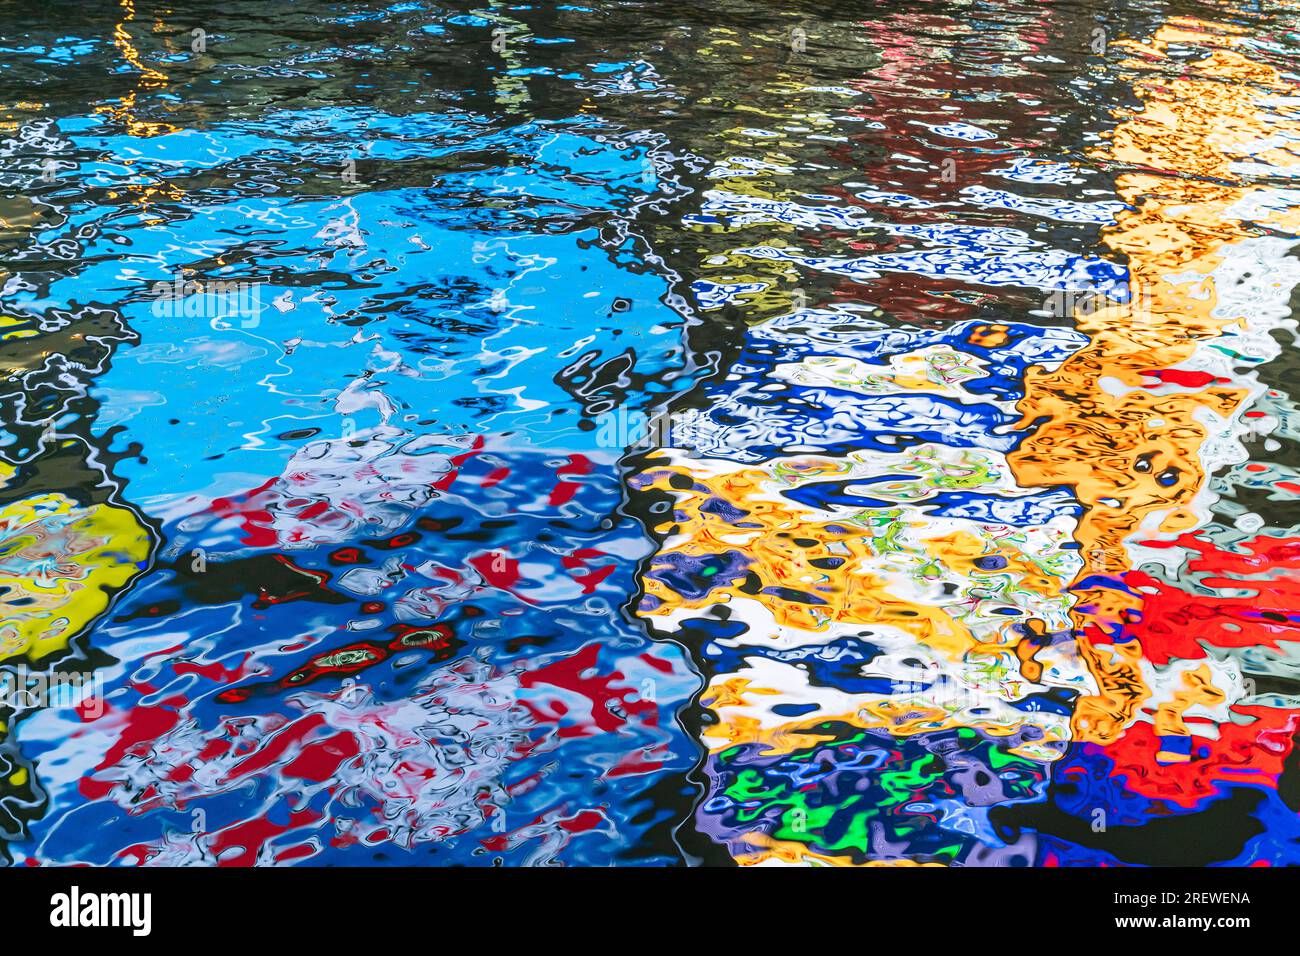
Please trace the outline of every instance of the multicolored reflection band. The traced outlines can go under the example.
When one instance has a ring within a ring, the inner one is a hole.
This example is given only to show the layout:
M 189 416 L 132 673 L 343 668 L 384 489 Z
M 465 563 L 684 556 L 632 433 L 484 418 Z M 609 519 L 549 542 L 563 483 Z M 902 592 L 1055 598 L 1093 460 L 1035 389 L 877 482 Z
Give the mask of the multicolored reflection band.
M 735 248 L 726 279 L 697 285 L 705 308 L 788 285 L 788 267 L 838 272 L 866 289 L 886 272 L 1091 291 L 1110 304 L 1077 313 L 1073 327 L 978 321 L 906 329 L 880 322 L 851 296 L 798 309 L 750 327 L 741 358 L 696 414 L 691 442 L 663 449 L 635 482 L 672 500 L 657 526 L 664 544 L 644 576 L 643 618 L 692 648 L 710 680 L 702 699 L 710 785 L 695 821 L 744 863 L 1123 864 L 1134 841 L 1159 841 L 1170 831 L 1138 829 L 1151 819 L 1199 814 L 1248 790 L 1256 824 L 1229 863 L 1295 862 L 1299 823 L 1275 790 L 1282 763 L 1291 755 L 1300 701 L 1263 685 L 1295 674 L 1300 622 L 1300 539 L 1247 513 L 1227 527 L 1210 508 L 1238 486 L 1276 495 L 1300 491 L 1292 469 L 1251 463 L 1246 441 L 1296 429 L 1295 411 L 1255 373 L 1295 331 L 1290 298 L 1300 279 L 1295 250 L 1300 192 L 1282 185 L 1300 171 L 1300 126 L 1293 80 L 1252 59 L 1250 40 L 1218 25 L 1186 20 L 1166 24 L 1148 42 L 1122 42 L 1140 109 L 1126 112 L 1095 155 L 1121 171 L 1102 240 L 1128 268 L 1045 255 L 1027 235 L 962 226 L 925 226 L 924 236 L 944 251 L 846 259 L 799 253 L 800 239 L 825 224 L 917 236 L 916 227 L 877 221 L 853 199 L 767 191 L 757 179 L 728 176 L 691 227 L 739 230 L 758 222 L 787 235 L 785 244 Z M 1039 203 L 1043 216 L 1104 206 Z M 1014 203 L 1014 194 L 980 189 L 984 202 Z M 902 195 L 904 209 L 941 205 Z

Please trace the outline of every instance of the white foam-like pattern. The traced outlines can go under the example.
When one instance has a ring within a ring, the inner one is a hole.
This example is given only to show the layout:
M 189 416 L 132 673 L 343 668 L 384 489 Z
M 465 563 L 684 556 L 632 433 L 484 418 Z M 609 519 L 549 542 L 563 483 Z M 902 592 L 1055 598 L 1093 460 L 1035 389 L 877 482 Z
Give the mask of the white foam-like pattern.
M 1116 214 L 1127 207 L 1125 203 L 1118 201 L 1085 202 L 1044 197 L 1028 197 L 1002 190 L 996 190 L 977 185 L 964 188 L 960 193 L 967 202 L 984 208 L 1013 210 L 1058 221 L 1085 224 L 1107 225 L 1113 222 Z
M 887 356 L 888 365 L 871 364 L 854 358 L 835 356 L 809 356 L 796 363 L 782 363 L 772 372 L 775 379 L 798 385 L 839 389 L 865 395 L 878 395 L 917 392 L 921 388 L 926 392 L 967 404 L 990 404 L 1010 415 L 1015 413 L 1015 401 L 991 399 L 987 396 L 973 394 L 962 386 L 963 381 L 981 376 L 985 362 L 945 344 L 935 344 L 911 352 Z

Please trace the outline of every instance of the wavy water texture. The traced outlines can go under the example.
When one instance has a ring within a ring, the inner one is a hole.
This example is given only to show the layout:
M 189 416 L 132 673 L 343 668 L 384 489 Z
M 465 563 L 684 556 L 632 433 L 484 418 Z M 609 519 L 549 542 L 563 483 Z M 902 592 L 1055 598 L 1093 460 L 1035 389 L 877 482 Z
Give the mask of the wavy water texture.
M 742 863 L 941 863 L 987 865 L 1160 862 L 1179 858 L 1170 822 L 1229 802 L 1251 817 L 1216 863 L 1295 862 L 1296 818 L 1276 789 L 1296 725 L 1291 700 L 1251 689 L 1265 675 L 1226 651 L 1271 648 L 1282 659 L 1296 633 L 1295 537 L 1257 535 L 1260 519 L 1216 530 L 1211 474 L 1250 461 L 1243 439 L 1270 434 L 1280 422 L 1257 407 L 1266 390 L 1254 367 L 1277 357 L 1294 334 L 1296 191 L 1280 185 L 1297 167 L 1294 79 L 1253 58 L 1241 31 L 1185 19 L 1161 27 L 1150 40 L 1115 43 L 1140 108 L 1127 111 L 1090 156 L 1119 169 L 1113 202 L 1044 201 L 977 183 L 957 193 L 970 205 L 1098 225 L 1112 261 L 1047 252 L 1024 231 L 939 220 L 890 223 L 857 203 L 879 201 L 923 215 L 954 203 L 896 190 L 898 178 L 851 195 L 810 195 L 805 181 L 769 193 L 753 179 L 728 181 L 686 225 L 746 236 L 757 225 L 782 231 L 781 245 L 738 246 L 707 264 L 771 267 L 697 287 L 703 309 L 790 284 L 785 265 L 836 274 L 861 287 L 762 321 L 749 330 L 738 361 L 637 481 L 673 503 L 659 525 L 664 544 L 645 576 L 645 618 L 695 648 L 710 681 L 703 698 L 710 787 L 696 821 Z M 1070 330 L 1017 321 L 915 322 L 874 285 L 891 270 L 973 286 L 1087 292 Z M 917 238 L 949 247 L 937 252 L 846 257 L 803 252 L 830 233 Z M 971 123 L 929 128 L 976 143 L 998 137 Z M 787 157 L 765 156 L 744 165 L 793 173 Z M 925 83 L 900 56 L 900 78 L 909 91 Z M 1031 155 L 1012 169 L 1036 169 Z
M 649 641 L 622 610 L 650 544 L 636 519 L 621 514 L 620 449 L 599 447 L 589 424 L 601 403 L 653 401 L 685 364 L 680 315 L 661 303 L 666 281 L 642 265 L 634 219 L 657 185 L 653 158 L 664 138 L 572 112 L 517 110 L 490 44 L 498 23 L 415 3 L 384 11 L 367 39 L 343 40 L 359 23 L 319 5 L 256 37 L 248 21 L 207 11 L 207 55 L 190 50 L 186 20 L 124 1 L 106 37 L 70 54 L 130 77 L 129 86 L 80 113 L 14 119 L 8 149 L 39 209 L 9 261 L 4 333 L 14 365 L 1 448 L 11 464 L 1 516 L 5 659 L 24 658 L 23 686 L 56 668 L 93 672 L 97 684 L 69 700 L 11 695 L 1 798 L 10 860 L 24 864 L 641 863 L 677 860 L 665 830 L 682 811 L 648 797 L 663 778 L 689 770 L 694 754 L 673 716 L 698 683 L 678 649 Z M 362 47 L 429 77 L 436 93 L 374 103 L 357 95 Z M 66 37 L 9 51 L 30 76 L 69 53 Z M 466 90 L 453 84 L 462 52 L 484 60 Z M 527 33 L 511 42 L 516 60 L 551 37 Z M 283 80 L 294 75 L 324 83 L 315 93 Z M 432 42 L 444 65 L 420 66 Z M 43 156 L 64 170 L 46 183 Z M 604 72 L 578 64 L 584 83 Z
M 1300 728 L 1300 419 L 1294 401 L 1300 141 L 1293 4 L 952 2 L 566 4 L 302 2 L 269 8 L 121 0 L 20 19 L 0 12 L 0 496 L 0 859 L 14 865 L 1267 865 L 1300 863 L 1295 734 Z

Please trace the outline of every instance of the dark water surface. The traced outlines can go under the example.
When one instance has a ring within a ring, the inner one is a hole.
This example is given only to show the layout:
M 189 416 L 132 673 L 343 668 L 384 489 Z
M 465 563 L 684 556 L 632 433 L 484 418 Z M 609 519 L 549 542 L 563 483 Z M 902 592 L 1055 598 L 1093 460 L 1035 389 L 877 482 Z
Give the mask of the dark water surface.
M 0 376 L 0 840 L 12 864 L 419 864 L 938 863 L 964 866 L 1299 863 L 1300 415 L 1291 396 L 1300 269 L 1300 11 L 1294 3 L 576 3 L 570 4 L 0 4 Z

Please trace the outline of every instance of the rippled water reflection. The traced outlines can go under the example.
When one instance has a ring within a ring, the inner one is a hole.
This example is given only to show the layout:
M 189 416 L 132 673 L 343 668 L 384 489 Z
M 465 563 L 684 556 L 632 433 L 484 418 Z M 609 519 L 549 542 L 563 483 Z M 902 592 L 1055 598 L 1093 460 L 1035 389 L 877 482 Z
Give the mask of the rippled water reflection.
M 1294 863 L 1300 542 L 1294 401 L 1300 130 L 1295 5 L 918 3 L 844 7 L 728 1 L 707 12 L 678 4 L 289 4 L 269 12 L 123 2 L 89 11 L 54 3 L 44 26 L 8 22 L 4 31 L 0 449 L 0 657 L 8 674 L 0 752 L 0 834 L 12 863 L 181 864 L 919 863 L 1009 865 Z

